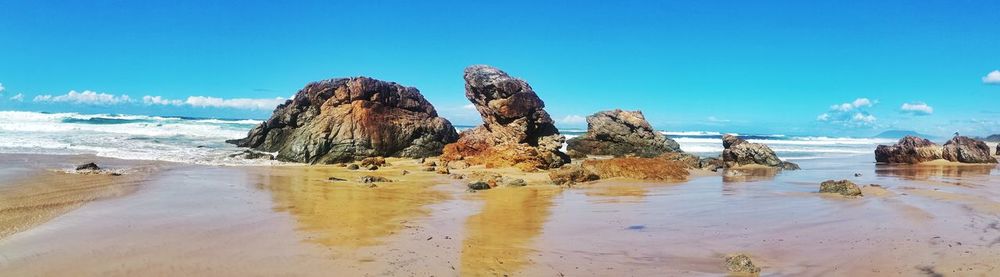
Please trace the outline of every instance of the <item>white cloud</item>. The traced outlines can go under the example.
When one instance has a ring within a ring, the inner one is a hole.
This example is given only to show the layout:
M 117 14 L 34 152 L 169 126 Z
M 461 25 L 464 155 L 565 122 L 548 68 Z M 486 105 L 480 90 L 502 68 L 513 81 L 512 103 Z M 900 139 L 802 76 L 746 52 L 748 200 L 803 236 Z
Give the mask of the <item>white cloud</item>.
M 165 99 L 160 96 L 152 96 L 146 95 L 148 96 L 143 96 L 143 103 L 147 105 L 167 105 L 180 106 L 184 104 L 184 101 L 178 100 Z
M 117 96 L 112 94 L 100 93 L 88 90 L 81 92 L 72 90 L 64 95 L 40 95 L 35 97 L 33 101 L 38 102 L 61 102 L 77 104 L 104 105 L 110 105 L 131 102 L 130 96 L 126 95 Z
M 900 107 L 901 112 L 920 116 L 923 115 L 929 115 L 933 113 L 933 108 L 925 103 L 918 102 L 914 103 L 906 103 L 902 104 L 901 109 Z
M 23 94 L 19 93 L 15 95 L 9 98 L 9 99 L 13 101 L 22 102 L 23 100 Z
M 878 100 L 872 100 L 868 98 L 857 98 L 853 101 L 839 104 L 831 105 L 828 111 L 818 115 L 816 118 L 817 121 L 849 127 L 853 128 L 858 127 L 871 127 L 876 126 L 877 118 L 868 112 L 867 108 L 878 104 Z
M 982 83 L 987 84 L 1000 85 L 1000 70 L 995 70 L 993 71 L 988 73 L 986 76 L 982 77 Z
M 476 108 L 473 104 L 469 103 L 471 104 L 464 105 L 460 108 L 467 110 L 476 110 Z
M 286 99 L 281 97 L 260 99 L 242 98 L 226 99 L 214 97 L 198 96 L 190 96 L 183 102 L 186 104 L 195 107 L 229 108 L 239 109 L 260 110 L 268 110 L 273 109 L 280 104 L 284 103 Z
M 586 118 L 582 116 L 576 115 L 568 115 L 563 118 L 563 119 L 559 120 L 559 123 L 566 124 L 579 124 L 586 123 Z
M 832 105 L 830 109 L 836 111 L 845 112 L 853 110 L 858 108 L 865 107 L 871 107 L 878 102 L 876 101 L 872 101 L 867 98 L 858 98 L 852 102 Z
M 851 120 L 859 123 L 870 124 L 874 123 L 877 119 L 877 118 L 870 114 L 858 112 L 859 113 L 855 113 Z

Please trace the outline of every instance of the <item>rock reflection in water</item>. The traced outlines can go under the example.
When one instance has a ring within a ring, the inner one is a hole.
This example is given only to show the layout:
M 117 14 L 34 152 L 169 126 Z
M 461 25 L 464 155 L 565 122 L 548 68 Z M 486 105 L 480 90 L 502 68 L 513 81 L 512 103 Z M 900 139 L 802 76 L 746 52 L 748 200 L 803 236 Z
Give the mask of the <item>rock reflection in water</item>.
M 364 173 L 346 172 L 332 168 L 314 167 L 290 167 L 288 168 L 272 168 L 262 179 L 262 186 L 272 193 L 275 211 L 291 213 L 297 223 L 298 230 L 307 233 L 307 240 L 327 246 L 334 246 L 355 248 L 380 244 L 385 238 L 402 230 L 407 222 L 430 214 L 427 205 L 441 202 L 448 198 L 447 194 L 431 187 L 436 184 L 431 178 L 406 176 L 393 176 L 396 181 L 389 183 L 381 183 L 374 188 L 353 182 L 330 182 L 325 179 L 335 175 L 348 180 L 357 180 Z
M 514 189 L 498 189 L 482 192 L 481 196 L 485 202 L 481 211 L 466 221 L 466 235 L 461 256 L 462 276 L 491 275 L 511 275 L 529 263 L 528 255 L 534 251 L 531 245 L 534 239 L 539 236 L 545 223 L 548 219 L 554 196 L 559 193 L 559 189 L 539 188 L 518 188 Z
M 877 165 L 875 171 L 878 176 L 891 177 L 898 177 L 911 180 L 926 180 L 933 177 L 947 177 L 951 178 L 985 176 L 989 175 L 996 165 L 973 165 L 968 165 Z
M 749 182 L 773 180 L 780 170 L 777 168 L 736 168 L 726 169 L 723 175 L 723 182 Z

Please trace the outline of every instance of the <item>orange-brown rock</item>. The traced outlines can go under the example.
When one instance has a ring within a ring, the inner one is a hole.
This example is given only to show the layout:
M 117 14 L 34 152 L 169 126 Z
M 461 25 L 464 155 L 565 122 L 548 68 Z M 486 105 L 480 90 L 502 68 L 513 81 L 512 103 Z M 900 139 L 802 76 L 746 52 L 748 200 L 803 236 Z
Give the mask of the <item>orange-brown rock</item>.
M 466 97 L 470 100 L 482 117 L 484 124 L 462 132 L 458 141 L 445 147 L 441 158 L 446 161 L 455 160 L 464 160 L 470 164 L 491 167 L 503 167 L 512 166 L 528 171 L 538 169 L 556 168 L 570 161 L 569 157 L 559 151 L 565 139 L 559 132 L 550 116 L 544 109 L 544 104 L 527 82 L 510 76 L 497 68 L 483 65 L 476 65 L 466 68 L 464 75 L 466 86 Z
M 444 145 L 457 140 L 457 134 L 449 121 L 437 115 L 436 110 L 415 88 L 365 77 L 332 79 L 311 83 L 297 93 L 294 98 L 276 108 L 271 118 L 250 131 L 246 138 L 228 141 L 242 147 L 248 147 L 267 152 L 277 152 L 277 160 L 310 163 L 334 163 L 355 161 L 370 157 L 424 157 L 439 155 Z
M 596 174 L 602 179 L 618 177 L 622 177 L 631 179 L 665 181 L 682 181 L 687 179 L 689 175 L 688 166 L 679 161 L 659 158 L 621 157 L 623 158 L 601 159 L 592 159 L 583 161 L 582 165 L 584 169 L 588 170 Z

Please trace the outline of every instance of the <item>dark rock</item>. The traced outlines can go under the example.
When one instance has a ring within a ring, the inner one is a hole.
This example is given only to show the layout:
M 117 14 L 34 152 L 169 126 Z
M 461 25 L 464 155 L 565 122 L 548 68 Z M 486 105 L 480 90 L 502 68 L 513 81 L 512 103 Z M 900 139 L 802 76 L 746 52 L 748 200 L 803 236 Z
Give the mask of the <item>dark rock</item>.
M 579 165 L 568 165 L 555 170 L 550 171 L 549 174 L 550 179 L 557 185 L 567 185 L 598 180 L 600 177 L 596 174 L 586 169 Z
M 722 155 L 722 159 L 726 168 L 730 168 L 751 165 L 760 165 L 770 167 L 786 168 L 782 164 L 782 162 L 773 151 L 767 145 L 748 142 L 733 135 L 727 134 L 723 136 L 723 143 L 724 149 Z M 797 166 L 788 166 L 788 168 L 797 168 Z
M 724 264 L 727 270 L 732 273 L 757 274 L 761 271 L 760 267 L 754 265 L 749 256 L 745 254 L 740 253 L 738 254 L 731 254 L 726 256 L 724 260 Z
M 942 157 L 943 148 L 938 145 L 926 139 L 912 136 L 906 136 L 893 145 L 889 146 L 885 145 L 878 145 L 875 151 L 876 162 L 881 163 L 894 163 L 915 164 L 943 158 Z
M 862 192 L 859 186 L 852 182 L 848 180 L 842 180 L 838 181 L 832 180 L 828 180 L 821 183 L 820 189 L 819 193 L 836 193 L 845 196 L 853 197 L 858 196 L 862 196 Z
M 347 166 L 347 169 L 352 170 L 357 170 L 361 168 L 356 164 L 351 164 Z
M 568 140 L 567 150 L 575 152 L 574 155 L 612 155 L 618 157 L 630 155 L 645 157 L 653 157 L 672 152 L 681 152 L 679 145 L 674 141 L 654 130 L 644 117 L 641 111 L 625 111 L 617 109 L 608 111 L 601 111 L 587 117 L 588 127 L 587 133 L 578 137 Z
M 391 182 L 393 181 L 389 179 L 384 177 L 379 176 L 375 176 L 367 175 L 369 176 L 364 176 L 359 179 L 359 182 L 364 183 L 387 182 Z
M 707 157 L 709 158 L 704 158 L 700 159 L 699 164 L 699 168 L 700 168 L 716 172 L 720 169 L 724 168 L 724 162 L 719 158 Z
M 489 184 L 485 182 L 479 181 L 480 182 L 475 182 L 468 184 L 468 188 L 471 190 L 486 190 L 491 188 Z
M 248 147 L 267 152 L 278 152 L 277 159 L 284 161 L 324 164 L 353 161 L 376 156 L 411 157 L 426 157 L 440 154 L 443 146 L 457 139 L 457 134 L 449 121 L 438 116 L 432 105 L 414 88 L 365 77 L 329 79 L 311 83 L 297 93 L 294 98 L 276 108 L 271 118 L 250 131 L 246 138 L 228 141 L 242 147 Z
M 433 167 L 438 165 L 437 164 L 437 163 L 433 161 L 428 161 L 422 164 L 425 166 Z
M 230 154 L 229 157 L 234 158 L 239 158 L 257 160 L 257 159 L 264 160 L 274 160 L 274 155 L 257 151 L 249 150 L 245 150 L 238 153 Z
M 406 170 L 402 170 L 401 175 L 406 175 L 410 173 L 410 172 Z
M 434 167 L 426 167 L 422 168 L 422 171 L 434 172 L 437 169 Z
M 800 170 L 801 168 L 796 164 L 791 162 L 783 161 L 782 161 L 779 167 L 784 170 Z
M 91 162 L 92 163 L 88 163 L 77 166 L 76 169 L 78 171 L 98 171 L 102 169 L 95 163 Z
M 963 136 L 956 136 L 944 144 L 942 152 L 942 157 L 947 160 L 956 162 L 967 163 L 995 163 L 999 162 L 989 153 L 991 152 L 988 146 L 985 142 L 973 139 Z
M 464 160 L 472 165 L 484 165 L 488 167 L 503 167 L 512 166 L 527 171 L 542 169 L 555 168 L 569 162 L 569 156 L 559 151 L 566 139 L 559 132 L 550 116 L 544 109 L 544 103 L 525 81 L 511 77 L 506 73 L 496 68 L 483 65 L 475 65 L 466 68 L 464 75 L 466 83 L 466 97 L 471 101 L 482 117 L 484 124 L 462 132 L 461 136 L 457 142 L 447 145 L 443 151 L 442 159 L 446 161 L 457 160 Z
M 379 166 L 372 164 L 373 165 L 368 165 L 366 168 L 366 169 L 374 171 L 374 170 L 378 170 L 379 168 Z
M 347 181 L 347 180 L 342 178 L 336 177 L 329 177 L 328 180 L 331 181 Z

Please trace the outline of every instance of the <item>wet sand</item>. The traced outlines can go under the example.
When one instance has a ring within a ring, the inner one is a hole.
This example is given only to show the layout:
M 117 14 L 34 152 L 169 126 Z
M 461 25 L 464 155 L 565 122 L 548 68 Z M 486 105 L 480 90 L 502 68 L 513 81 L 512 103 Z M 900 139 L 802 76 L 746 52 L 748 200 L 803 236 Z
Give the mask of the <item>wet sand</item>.
M 244 276 L 248 275 L 315 276 L 480 276 L 664 276 L 725 275 L 721 257 L 734 252 L 749 253 L 765 275 L 891 275 L 996 276 L 1000 269 L 1000 171 L 994 166 L 874 166 L 869 155 L 839 160 L 797 160 L 804 170 L 737 178 L 701 173 L 682 183 L 648 183 L 613 179 L 566 189 L 545 184 L 545 173 L 523 174 L 507 169 L 493 171 L 508 175 L 521 175 L 530 186 L 466 192 L 465 181 L 421 170 L 416 160 L 390 160 L 393 165 L 374 171 L 350 171 L 336 166 L 226 167 L 165 165 L 109 160 L 100 162 L 127 167 L 148 168 L 148 172 L 109 180 L 77 175 L 58 175 L 46 169 L 69 167 L 86 157 L 19 156 L 3 155 L 0 188 L 3 192 L 0 227 L 11 233 L 0 239 L 0 276 Z M 863 188 L 866 197 L 850 198 L 816 193 L 820 182 L 829 179 L 849 179 L 860 185 L 879 184 Z M 380 175 L 395 181 L 371 186 L 356 181 L 363 175 Z M 24 225 L 8 219 L 36 216 L 41 219 Z M 486 170 L 474 167 L 451 171 L 459 175 Z M 66 203 L 50 209 L 46 203 Z M 329 181 L 334 176 L 348 181 Z

